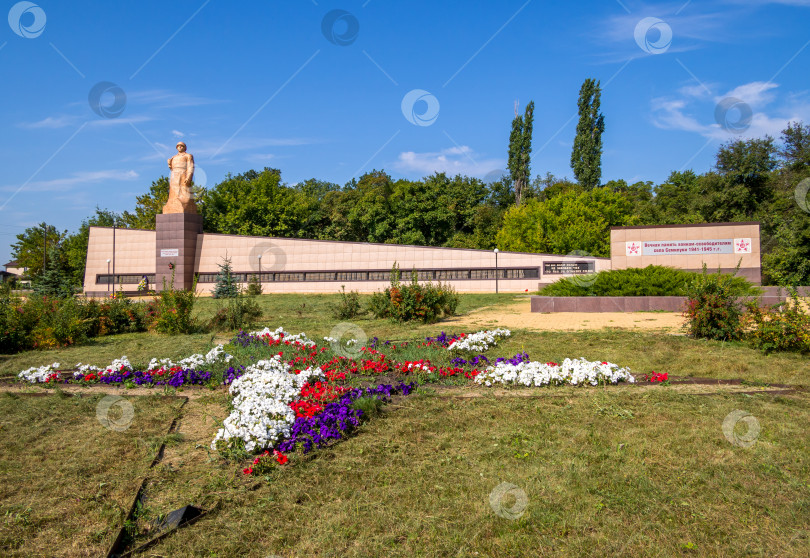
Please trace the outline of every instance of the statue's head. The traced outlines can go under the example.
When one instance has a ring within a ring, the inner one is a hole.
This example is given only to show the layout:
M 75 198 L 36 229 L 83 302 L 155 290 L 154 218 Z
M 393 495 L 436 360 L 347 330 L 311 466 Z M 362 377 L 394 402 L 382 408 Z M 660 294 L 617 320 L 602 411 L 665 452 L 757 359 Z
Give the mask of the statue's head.
M 183 142 L 178 142 L 176 146 L 177 150 L 181 153 L 185 152 L 187 148 L 185 143 Z

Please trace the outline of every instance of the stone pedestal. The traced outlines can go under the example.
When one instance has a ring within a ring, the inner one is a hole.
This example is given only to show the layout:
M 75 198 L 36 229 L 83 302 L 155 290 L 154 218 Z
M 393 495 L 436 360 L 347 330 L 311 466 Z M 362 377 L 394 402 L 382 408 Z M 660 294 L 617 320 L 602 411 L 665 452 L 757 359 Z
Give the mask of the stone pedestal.
M 174 288 L 179 289 L 191 289 L 193 284 L 197 247 L 198 235 L 202 233 L 202 215 L 187 213 L 174 213 L 156 215 L 156 262 L 155 291 L 163 290 L 164 280 L 167 288 L 171 286 L 172 276 L 171 263 L 174 267 Z

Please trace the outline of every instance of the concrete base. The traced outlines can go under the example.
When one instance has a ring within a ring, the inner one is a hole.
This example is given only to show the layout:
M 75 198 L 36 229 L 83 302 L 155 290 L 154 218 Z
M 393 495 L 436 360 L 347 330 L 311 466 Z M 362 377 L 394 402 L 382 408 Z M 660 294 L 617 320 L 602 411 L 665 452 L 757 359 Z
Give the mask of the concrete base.
M 565 297 L 531 296 L 531 312 L 545 313 L 554 312 L 622 312 L 655 311 L 681 312 L 685 309 L 687 297 L 677 296 L 644 296 L 610 297 L 597 296 L 591 297 Z M 757 300 L 760 307 L 772 306 L 785 301 L 789 298 L 786 290 L 778 287 L 762 287 L 763 293 Z M 797 287 L 799 297 L 810 297 L 810 287 Z
M 197 214 L 181 213 L 161 214 L 156 216 L 156 260 L 155 290 L 160 291 L 172 285 L 172 274 L 174 270 L 174 288 L 187 290 L 192 288 L 194 279 L 195 263 L 197 256 L 198 235 L 202 234 L 202 216 Z

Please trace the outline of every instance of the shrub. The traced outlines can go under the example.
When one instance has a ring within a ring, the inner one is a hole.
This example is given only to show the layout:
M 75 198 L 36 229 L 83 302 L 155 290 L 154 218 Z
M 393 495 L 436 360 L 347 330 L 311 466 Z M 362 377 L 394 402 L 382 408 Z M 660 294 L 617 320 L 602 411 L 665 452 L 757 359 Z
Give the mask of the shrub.
M 163 289 L 156 296 L 148 308 L 148 313 L 152 319 L 150 326 L 159 333 L 174 334 L 181 334 L 192 333 L 198 329 L 192 313 L 196 297 L 196 277 L 191 290 L 175 290 L 174 285 L 174 271 L 173 269 L 170 284 L 168 288 L 164 279 Z
M 97 336 L 145 331 L 147 323 L 147 305 L 139 302 L 134 302 L 120 291 L 112 298 L 99 301 L 92 299 L 81 305 L 81 314 L 83 319 L 90 321 L 88 335 Z
M 33 294 L 27 300 L 9 299 L 3 303 L 3 332 L 8 331 L 2 341 L 3 352 L 14 352 L 34 348 L 52 348 L 80 343 L 86 340 L 89 335 L 90 321 L 83 318 L 81 311 L 81 303 L 72 297 L 63 299 Z
M 686 296 L 689 284 L 701 274 L 669 267 L 652 265 L 644 268 L 630 268 L 619 270 L 602 271 L 583 282 L 580 277 L 563 278 L 545 287 L 538 294 L 545 296 Z M 744 278 L 735 276 L 731 281 L 742 293 L 753 293 L 751 286 Z
M 391 286 L 373 295 L 368 308 L 376 318 L 388 318 L 394 321 L 402 322 L 418 320 L 427 323 L 436 322 L 442 316 L 454 315 L 459 302 L 458 296 L 451 286 L 438 283 L 418 284 L 417 273 L 413 272 L 410 284 L 401 284 L 399 265 L 395 262 L 391 271 Z
M 219 308 L 209 322 L 209 327 L 214 330 L 222 331 L 231 330 L 239 330 L 246 329 L 256 321 L 261 318 L 262 312 L 257 302 L 253 298 L 240 293 L 236 298 L 228 298 L 224 305 Z
M 250 296 L 254 296 L 261 295 L 263 291 L 262 286 L 257 275 L 253 273 L 248 280 L 247 293 Z
M 351 291 L 346 293 L 344 284 L 338 294 L 340 295 L 339 301 L 334 305 L 331 308 L 333 316 L 338 319 L 351 319 L 364 313 L 360 301 L 359 293 L 355 291 Z
M 28 341 L 30 328 L 26 327 L 26 319 L 24 305 L 22 299 L 8 295 L 0 297 L 0 353 L 8 354 L 17 352 L 29 347 Z
M 747 303 L 748 311 L 744 321 L 746 328 L 746 337 L 754 347 L 761 350 L 766 354 L 775 351 L 787 351 L 810 352 L 810 316 L 804 311 L 796 290 L 792 288 L 789 300 L 769 308 L 759 308 L 755 301 Z
M 704 263 L 702 274 L 698 274 L 687 286 L 687 305 L 684 315 L 687 319 L 688 334 L 696 338 L 704 338 L 718 340 L 732 340 L 741 338 L 742 329 L 741 318 L 743 309 L 740 298 L 752 291 L 751 286 L 741 286 L 734 274 L 708 273 Z

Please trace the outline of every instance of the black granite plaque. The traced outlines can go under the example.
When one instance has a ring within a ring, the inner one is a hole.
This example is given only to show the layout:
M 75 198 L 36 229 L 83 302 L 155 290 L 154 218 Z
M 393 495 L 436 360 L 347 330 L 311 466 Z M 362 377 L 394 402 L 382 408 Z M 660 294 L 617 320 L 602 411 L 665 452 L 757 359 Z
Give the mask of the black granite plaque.
M 595 262 L 591 261 L 561 261 L 555 262 L 552 261 L 543 263 L 543 275 L 585 274 L 595 272 Z

